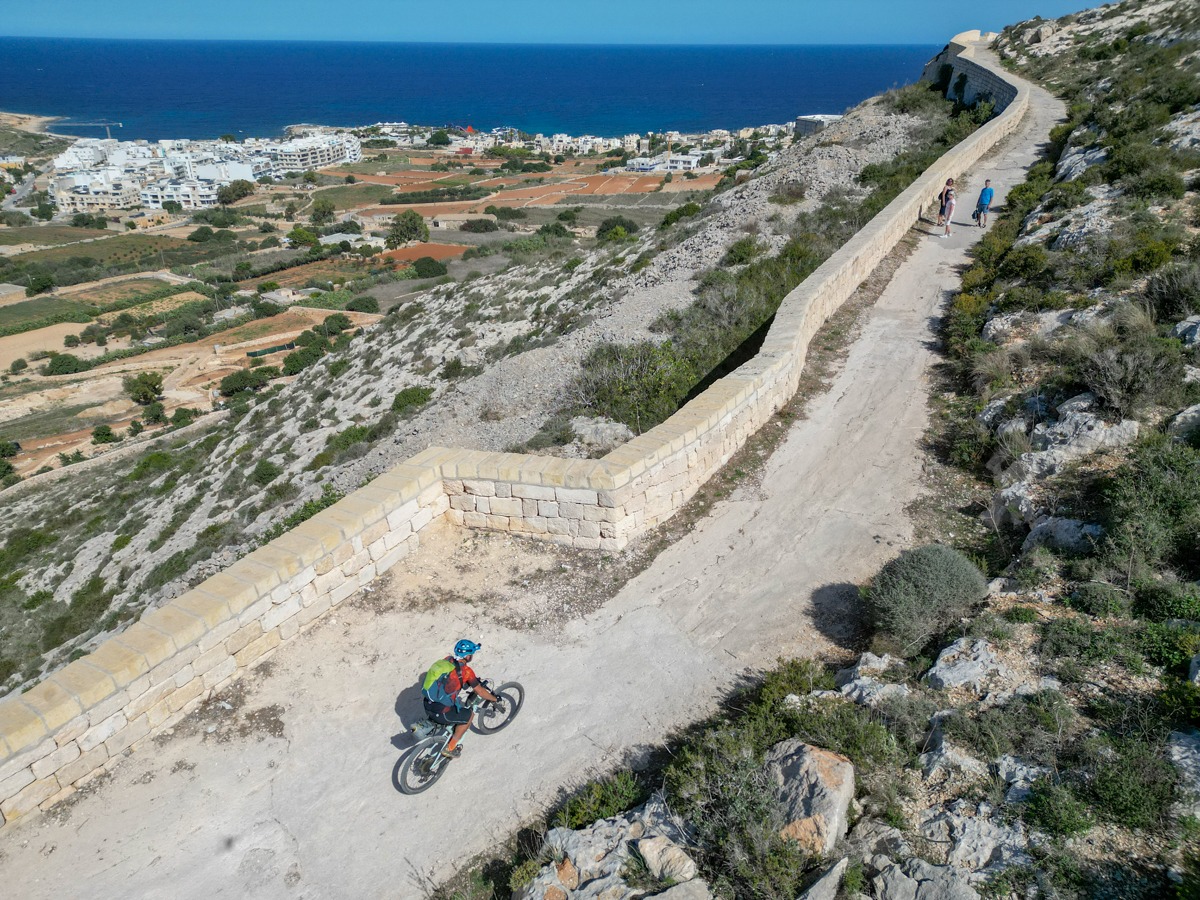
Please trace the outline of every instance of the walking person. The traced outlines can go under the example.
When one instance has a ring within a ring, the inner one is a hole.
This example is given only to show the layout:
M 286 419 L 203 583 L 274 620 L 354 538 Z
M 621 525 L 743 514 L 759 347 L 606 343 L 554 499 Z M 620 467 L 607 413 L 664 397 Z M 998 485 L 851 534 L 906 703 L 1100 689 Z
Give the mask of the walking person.
M 977 203 L 975 218 L 979 227 L 986 228 L 987 217 L 994 194 L 990 179 L 987 179 L 983 188 L 980 193 Z
M 943 190 L 944 202 L 944 224 L 945 230 L 941 237 L 946 238 L 951 235 L 951 224 L 956 202 L 956 195 L 953 187 L 949 185 Z
M 946 195 L 948 191 L 952 191 L 954 183 L 954 178 L 949 178 L 938 196 L 939 208 L 937 223 L 939 227 L 944 225 L 946 210 Z

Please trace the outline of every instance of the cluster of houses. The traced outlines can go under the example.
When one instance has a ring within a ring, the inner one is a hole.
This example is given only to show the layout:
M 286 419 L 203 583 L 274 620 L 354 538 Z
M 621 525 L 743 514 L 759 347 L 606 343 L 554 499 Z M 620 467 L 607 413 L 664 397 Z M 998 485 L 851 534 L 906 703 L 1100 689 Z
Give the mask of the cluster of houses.
M 147 141 L 121 141 L 113 139 L 80 139 L 53 161 L 52 197 L 61 212 L 87 212 L 140 206 L 160 210 L 167 201 L 174 201 L 186 210 L 217 206 L 219 188 L 236 180 L 253 180 L 360 161 L 361 141 L 350 133 L 312 134 L 281 141 L 249 139 L 242 142 L 177 140 Z

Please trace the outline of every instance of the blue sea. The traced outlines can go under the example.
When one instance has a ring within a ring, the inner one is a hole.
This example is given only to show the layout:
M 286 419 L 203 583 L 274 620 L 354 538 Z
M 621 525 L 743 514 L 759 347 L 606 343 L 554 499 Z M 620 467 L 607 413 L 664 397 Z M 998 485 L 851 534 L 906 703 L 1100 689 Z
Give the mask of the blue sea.
M 692 131 L 786 122 L 801 114 L 840 113 L 872 94 L 915 80 L 938 46 L 629 46 L 97 40 L 0 38 L 0 110 L 65 117 L 53 130 L 86 136 L 104 136 L 102 127 L 72 127 L 71 122 L 114 120 L 124 124 L 112 134 L 123 139 L 212 138 L 224 133 L 274 137 L 290 124 L 356 125 L 384 121 L 491 128 L 510 125 L 528 132 L 613 135 L 671 130 Z

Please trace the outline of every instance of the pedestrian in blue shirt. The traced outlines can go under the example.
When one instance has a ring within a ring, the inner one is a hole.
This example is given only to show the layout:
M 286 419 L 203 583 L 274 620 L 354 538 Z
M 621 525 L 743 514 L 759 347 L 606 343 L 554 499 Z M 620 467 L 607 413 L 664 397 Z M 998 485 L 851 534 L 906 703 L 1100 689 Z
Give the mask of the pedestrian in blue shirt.
M 978 199 L 975 217 L 980 228 L 986 227 L 988 211 L 994 196 L 994 191 L 991 185 L 990 179 L 987 179 Z

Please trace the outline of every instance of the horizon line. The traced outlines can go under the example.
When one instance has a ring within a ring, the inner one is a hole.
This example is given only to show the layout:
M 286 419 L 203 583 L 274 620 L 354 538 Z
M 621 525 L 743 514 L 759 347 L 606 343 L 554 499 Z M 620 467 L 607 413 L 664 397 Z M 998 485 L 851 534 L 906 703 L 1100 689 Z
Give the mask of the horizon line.
M 929 47 L 938 46 L 939 42 L 784 42 L 605 42 L 583 41 L 543 41 L 537 42 L 503 41 L 402 40 L 359 38 L 288 38 L 176 37 L 128 37 L 61 35 L 22 35 L 0 34 L 0 40 L 48 40 L 213 43 L 392 44 L 414 44 L 436 46 L 580 47 L 694 47 L 698 48 L 719 47 L 772 48 L 815 47 Z

